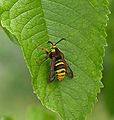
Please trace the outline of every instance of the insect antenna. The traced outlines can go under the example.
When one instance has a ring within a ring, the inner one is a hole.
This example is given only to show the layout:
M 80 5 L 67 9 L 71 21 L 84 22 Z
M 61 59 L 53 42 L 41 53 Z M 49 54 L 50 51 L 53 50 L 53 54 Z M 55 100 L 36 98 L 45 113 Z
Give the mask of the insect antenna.
M 59 43 L 60 41 L 65 40 L 67 39 L 64 38 L 60 39 L 57 43 L 56 41 L 55 45 Z
M 47 42 L 50 43 L 53 45 L 54 44 L 50 41 Z

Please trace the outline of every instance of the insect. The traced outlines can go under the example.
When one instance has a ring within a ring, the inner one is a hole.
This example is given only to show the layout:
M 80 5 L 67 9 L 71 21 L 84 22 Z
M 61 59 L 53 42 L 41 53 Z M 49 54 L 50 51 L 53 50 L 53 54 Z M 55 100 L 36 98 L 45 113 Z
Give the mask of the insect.
M 65 73 L 68 77 L 73 78 L 73 73 L 71 69 L 67 63 L 64 58 L 64 54 L 59 50 L 60 49 L 56 47 L 56 43 L 57 45 L 60 41 L 65 40 L 67 39 L 63 38 L 61 39 L 57 42 L 53 44 L 51 41 L 48 41 L 48 43 L 52 44 L 51 50 L 49 51 L 45 48 L 40 48 L 38 45 L 37 47 L 41 49 L 46 51 L 47 56 L 42 60 L 39 62 L 38 60 L 37 63 L 40 63 L 49 58 L 51 58 L 51 64 L 49 72 L 48 81 L 48 82 L 52 82 L 55 78 L 55 74 L 57 77 L 58 81 L 62 81 L 64 79 L 65 75 Z

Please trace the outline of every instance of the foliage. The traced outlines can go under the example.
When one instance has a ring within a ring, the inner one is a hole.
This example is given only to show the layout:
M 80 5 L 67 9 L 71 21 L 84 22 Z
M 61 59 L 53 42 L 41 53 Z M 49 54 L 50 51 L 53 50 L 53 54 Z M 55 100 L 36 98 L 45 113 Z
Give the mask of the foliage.
M 1 17 L 1 21 L 2 25 L 14 35 L 18 38 L 20 44 L 22 49 L 29 69 L 33 78 L 33 83 L 34 91 L 38 96 L 42 103 L 44 105 L 50 109 L 57 112 L 63 119 L 68 120 L 73 119 L 82 120 L 85 118 L 86 114 L 90 112 L 93 106 L 97 99 L 96 98 L 97 94 L 102 86 L 102 84 L 100 80 L 102 76 L 101 69 L 102 71 L 102 58 L 104 55 L 104 46 L 106 45 L 105 34 L 104 28 L 107 22 L 107 16 L 106 16 L 109 12 L 107 8 L 107 1 L 105 0 L 95 1 L 97 0 L 82 0 L 84 1 L 74 0 L 71 1 L 67 0 L 11 0 L 5 1 L 7 0 L 1 0 L 0 3 L 1 11 L 0 9 Z M 70 80 L 67 76 L 62 82 L 55 81 L 51 83 L 47 82 L 50 64 L 50 59 L 40 64 L 37 64 L 36 61 L 39 61 L 45 57 L 45 53 L 36 47 L 34 44 L 35 43 L 42 47 L 48 48 L 51 47 L 45 43 L 49 40 L 55 42 L 59 39 L 64 38 L 68 39 L 63 42 L 58 46 L 64 54 L 67 62 L 71 63 L 71 68 L 74 73 L 74 78 Z
M 0 120 L 14 120 L 10 117 L 4 116 L 2 117 L 0 117 Z
M 114 88 L 114 2 L 113 0 L 110 2 L 111 8 L 110 6 L 111 14 L 109 20 L 109 22 L 107 30 L 108 37 L 107 38 L 108 42 L 108 46 L 105 59 L 105 63 L 104 66 L 105 64 L 104 75 L 104 79 L 103 79 L 105 87 L 104 90 L 104 100 L 108 109 L 110 113 L 110 114 L 114 115 L 114 98 L 113 94 Z
M 11 33 L 5 28 L 2 28 L 1 23 L 0 26 L 4 31 L 12 42 L 17 45 L 19 45 L 19 43 L 15 36 Z
M 30 108 L 29 107 L 27 114 L 27 120 L 57 120 L 57 117 L 51 112 L 45 109 L 40 106 L 34 106 Z

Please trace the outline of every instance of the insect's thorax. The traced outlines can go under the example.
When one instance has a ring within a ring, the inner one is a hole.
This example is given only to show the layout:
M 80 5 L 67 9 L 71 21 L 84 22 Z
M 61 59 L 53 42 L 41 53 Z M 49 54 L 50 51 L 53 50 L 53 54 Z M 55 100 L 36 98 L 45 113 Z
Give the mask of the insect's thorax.
M 51 60 L 53 56 L 54 58 L 55 56 L 56 60 L 61 59 L 60 52 L 60 50 L 55 46 L 52 46 L 51 49 L 50 53 L 51 52 L 50 56 Z

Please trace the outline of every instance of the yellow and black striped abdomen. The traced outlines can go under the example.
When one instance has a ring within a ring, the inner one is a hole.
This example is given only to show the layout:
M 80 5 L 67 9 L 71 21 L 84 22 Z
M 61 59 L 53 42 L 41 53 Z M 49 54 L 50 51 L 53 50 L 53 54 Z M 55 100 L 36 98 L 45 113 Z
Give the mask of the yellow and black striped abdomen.
M 55 64 L 55 69 L 56 75 L 58 80 L 61 81 L 64 79 L 65 75 L 65 70 L 66 72 L 63 61 L 60 59 L 56 61 Z

